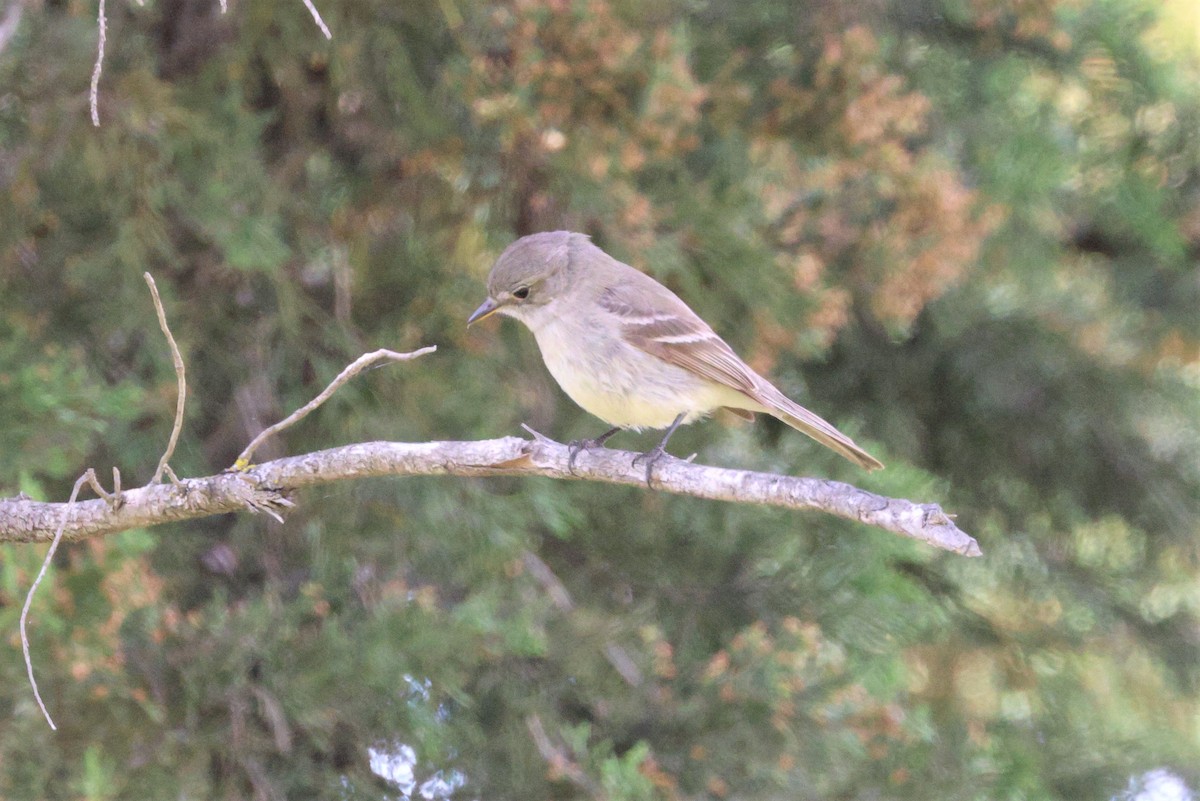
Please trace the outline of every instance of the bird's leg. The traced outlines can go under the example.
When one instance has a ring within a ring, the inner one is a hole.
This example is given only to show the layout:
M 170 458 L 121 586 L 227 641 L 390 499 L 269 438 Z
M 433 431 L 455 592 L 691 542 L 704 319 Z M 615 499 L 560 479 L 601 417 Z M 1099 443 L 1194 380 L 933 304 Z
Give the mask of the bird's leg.
M 622 429 L 619 427 L 615 427 L 594 438 L 571 441 L 568 445 L 569 458 L 568 461 L 568 471 L 574 475 L 574 465 L 578 454 L 582 451 L 597 447 L 602 447 L 606 441 Z
M 684 419 L 686 412 L 679 414 L 670 426 L 659 444 L 648 451 L 634 458 L 632 464 L 636 466 L 639 461 L 646 461 L 646 482 L 648 488 L 653 489 L 651 482 L 653 466 L 667 454 L 665 448 L 668 441 Z

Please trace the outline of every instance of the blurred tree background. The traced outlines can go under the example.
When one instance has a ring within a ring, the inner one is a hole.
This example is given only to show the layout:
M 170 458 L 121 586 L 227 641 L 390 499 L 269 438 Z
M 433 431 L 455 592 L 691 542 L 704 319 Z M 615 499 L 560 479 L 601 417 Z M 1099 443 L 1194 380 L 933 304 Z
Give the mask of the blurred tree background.
M 890 465 L 871 477 L 775 422 L 689 427 L 673 449 L 719 465 L 835 477 L 890 495 L 941 502 L 984 547 L 983 559 L 965 560 L 839 520 L 552 480 L 378 479 L 309 491 L 284 525 L 246 514 L 126 533 L 63 548 L 33 607 L 33 662 L 60 731 L 51 733 L 33 704 L 17 640 L 17 614 L 45 547 L 0 548 L 0 798 L 144 798 L 1069 799 L 1149 798 L 1151 779 L 1200 785 L 1200 11 L 1183 0 L 874 0 L 510 0 L 317 1 L 334 35 L 326 42 L 301 2 L 186 0 L 110 4 L 98 129 L 90 125 L 86 97 L 98 36 L 92 2 L 7 0 L 0 75 L 0 492 L 62 501 L 84 467 L 120 466 L 129 485 L 149 479 L 171 427 L 176 380 L 140 273 L 155 274 L 188 367 L 191 396 L 176 471 L 196 476 L 223 470 L 256 431 L 310 398 L 364 349 L 440 346 L 436 356 L 367 373 L 259 458 L 369 439 L 468 439 L 514 434 L 522 421 L 563 440 L 601 430 L 553 386 L 527 333 L 511 323 L 464 329 L 493 258 L 519 234 L 570 227 L 677 290 L 751 361 Z M 624 434 L 615 446 L 643 450 L 652 440 Z

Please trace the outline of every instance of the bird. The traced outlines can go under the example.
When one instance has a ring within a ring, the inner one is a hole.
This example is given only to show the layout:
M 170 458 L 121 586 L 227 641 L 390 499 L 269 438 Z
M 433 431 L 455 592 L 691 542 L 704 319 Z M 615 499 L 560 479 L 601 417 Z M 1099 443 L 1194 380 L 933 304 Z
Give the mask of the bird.
M 552 231 L 523 236 L 506 247 L 491 269 L 487 281 L 487 298 L 467 319 L 468 326 L 496 314 L 516 319 L 532 331 L 548 371 L 576 405 L 613 427 L 597 437 L 570 443 L 570 470 L 580 451 L 601 446 L 620 430 L 667 429 L 659 445 L 636 458 L 646 462 L 646 483 L 650 485 L 653 466 L 666 455 L 667 442 L 679 426 L 702 419 L 721 407 L 752 421 L 756 412 L 770 414 L 868 471 L 884 465 L 824 419 L 795 402 L 751 367 L 675 293 L 648 275 L 610 256 L 580 232 Z

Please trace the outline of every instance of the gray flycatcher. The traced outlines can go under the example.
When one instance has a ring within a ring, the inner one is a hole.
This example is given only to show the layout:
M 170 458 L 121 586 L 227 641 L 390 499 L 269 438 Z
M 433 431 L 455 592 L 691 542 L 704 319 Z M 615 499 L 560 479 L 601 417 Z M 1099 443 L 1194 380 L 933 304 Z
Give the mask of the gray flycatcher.
M 824 419 L 797 404 L 748 366 L 721 337 L 673 292 L 649 276 L 607 255 L 584 234 L 561 231 L 532 234 L 516 240 L 500 255 L 488 277 L 488 297 L 468 319 L 468 325 L 497 313 L 520 320 L 533 332 L 547 368 L 565 393 L 585 410 L 614 427 L 597 438 L 572 443 L 570 466 L 581 449 L 599 446 L 620 429 L 668 429 L 660 444 L 638 458 L 646 460 L 646 478 L 649 485 L 653 464 L 665 454 L 665 444 L 680 424 L 693 422 L 722 407 L 750 420 L 757 411 L 770 414 L 869 471 L 884 466 Z

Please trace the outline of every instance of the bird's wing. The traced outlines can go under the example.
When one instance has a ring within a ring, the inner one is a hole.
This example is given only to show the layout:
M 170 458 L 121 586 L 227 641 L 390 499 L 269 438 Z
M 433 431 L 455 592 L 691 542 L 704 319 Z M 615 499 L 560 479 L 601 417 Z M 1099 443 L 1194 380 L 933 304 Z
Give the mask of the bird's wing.
M 711 381 L 728 386 L 754 398 L 762 379 L 745 363 L 719 335 L 671 291 L 644 274 L 632 270 L 627 279 L 604 290 L 599 299 L 601 306 L 621 319 L 625 340 L 647 353 Z
M 771 383 L 757 374 L 701 319 L 676 295 L 649 277 L 635 271 L 631 279 L 605 289 L 600 298 L 601 306 L 621 318 L 625 340 L 636 347 L 667 362 L 707 379 L 739 391 L 788 424 L 868 470 L 883 468 L 882 464 L 824 419 L 789 399 Z

